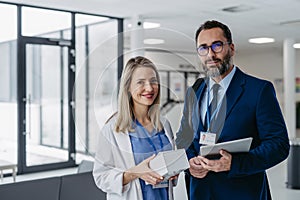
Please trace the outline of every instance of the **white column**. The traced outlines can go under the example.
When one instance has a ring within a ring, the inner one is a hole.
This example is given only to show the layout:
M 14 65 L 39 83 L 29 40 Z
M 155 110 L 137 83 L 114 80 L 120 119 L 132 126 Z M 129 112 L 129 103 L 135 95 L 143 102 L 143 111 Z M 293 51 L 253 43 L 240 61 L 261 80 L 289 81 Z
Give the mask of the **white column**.
M 144 45 L 144 35 L 143 22 L 143 18 L 140 16 L 133 16 L 131 22 L 132 20 L 132 30 L 130 36 L 130 45 L 131 53 L 132 57 L 139 56 L 144 56 L 145 52 Z
M 289 137 L 291 139 L 296 137 L 296 116 L 295 95 L 295 59 L 296 61 L 295 53 L 295 49 L 293 48 L 294 40 L 292 39 L 285 39 L 284 42 L 283 51 L 284 77 L 283 76 L 284 82 L 284 112 L 286 124 L 288 129 Z

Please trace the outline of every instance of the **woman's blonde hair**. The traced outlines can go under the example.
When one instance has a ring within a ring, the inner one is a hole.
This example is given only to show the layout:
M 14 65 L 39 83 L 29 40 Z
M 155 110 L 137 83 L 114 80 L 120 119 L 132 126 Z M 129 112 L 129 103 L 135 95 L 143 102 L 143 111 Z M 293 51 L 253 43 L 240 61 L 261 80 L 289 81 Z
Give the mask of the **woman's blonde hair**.
M 133 131 L 135 127 L 132 127 L 133 123 L 132 123 L 135 118 L 133 111 L 133 101 L 129 90 L 132 79 L 132 76 L 135 70 L 140 67 L 148 67 L 154 70 L 158 81 L 158 94 L 152 105 L 149 107 L 148 116 L 153 126 L 158 130 L 162 130 L 162 126 L 160 122 L 160 105 L 159 107 L 160 99 L 160 81 L 159 74 L 156 67 L 150 60 L 146 58 L 141 56 L 136 56 L 138 57 L 131 58 L 127 63 L 123 71 L 121 78 L 119 90 L 118 101 L 118 109 L 116 122 L 115 129 L 116 132 L 120 132 Z

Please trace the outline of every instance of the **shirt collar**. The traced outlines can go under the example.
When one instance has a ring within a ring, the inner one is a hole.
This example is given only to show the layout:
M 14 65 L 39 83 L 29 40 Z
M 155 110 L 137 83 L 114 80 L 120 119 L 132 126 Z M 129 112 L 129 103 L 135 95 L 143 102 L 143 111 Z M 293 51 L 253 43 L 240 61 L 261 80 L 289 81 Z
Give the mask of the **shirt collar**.
M 229 86 L 230 83 L 235 73 L 236 69 L 236 68 L 234 65 L 233 68 L 231 72 L 219 82 L 219 84 L 223 90 L 224 88 L 225 92 Z M 213 85 L 216 83 L 213 79 L 210 78 L 209 81 L 209 89 L 211 90 Z

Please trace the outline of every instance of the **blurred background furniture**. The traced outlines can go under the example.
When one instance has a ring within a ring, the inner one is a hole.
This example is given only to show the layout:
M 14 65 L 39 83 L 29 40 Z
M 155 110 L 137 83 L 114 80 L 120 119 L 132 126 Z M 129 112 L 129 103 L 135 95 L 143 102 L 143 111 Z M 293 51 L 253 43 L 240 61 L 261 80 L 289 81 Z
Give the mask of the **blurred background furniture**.
M 16 171 L 17 165 L 4 160 L 0 160 L 0 169 L 1 177 L 1 181 L 3 181 L 3 170 L 11 169 L 12 171 L 12 175 L 14 183 L 16 180 Z
M 79 165 L 78 169 L 78 173 L 74 174 L 55 177 L 39 179 L 0 185 L 0 192 L 1 200 L 42 200 L 71 200 L 106 200 L 106 194 L 98 188 L 95 184 L 92 173 L 93 166 L 93 162 L 89 161 L 84 161 Z

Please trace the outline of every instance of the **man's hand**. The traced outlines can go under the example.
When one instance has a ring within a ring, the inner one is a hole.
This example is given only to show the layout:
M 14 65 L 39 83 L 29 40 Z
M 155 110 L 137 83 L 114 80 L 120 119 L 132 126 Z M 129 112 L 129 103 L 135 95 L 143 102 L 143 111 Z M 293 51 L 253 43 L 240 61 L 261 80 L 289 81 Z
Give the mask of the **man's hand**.
M 197 178 L 203 178 L 207 175 L 208 171 L 209 170 L 205 169 L 201 166 L 201 162 L 200 158 L 196 157 L 195 157 L 189 160 L 190 167 L 189 170 L 192 176 L 196 177 Z
M 220 150 L 221 158 L 217 160 L 210 160 L 204 157 L 200 156 L 198 156 L 199 159 L 202 167 L 210 171 L 218 172 L 229 171 L 231 167 L 232 155 L 224 150 Z

